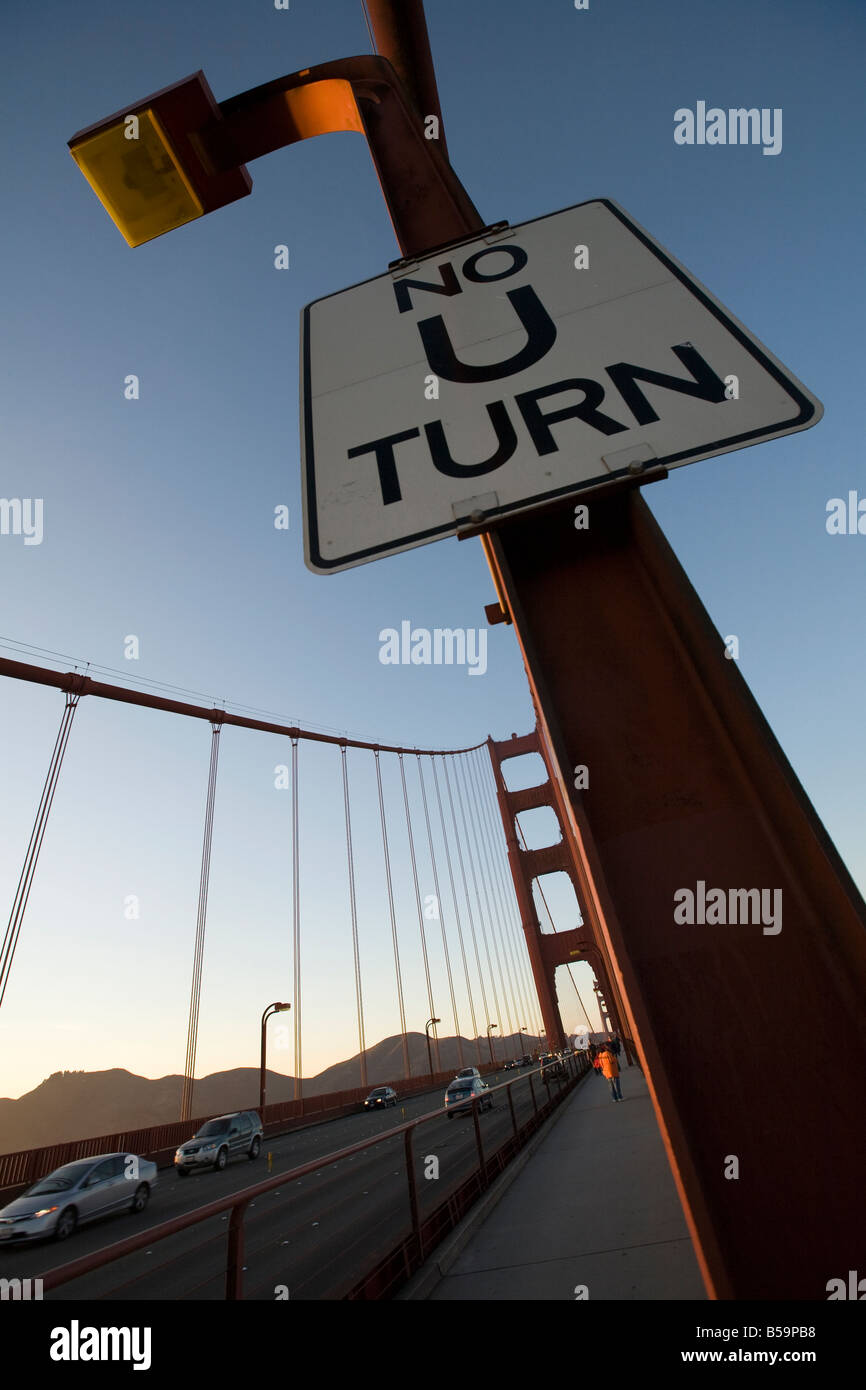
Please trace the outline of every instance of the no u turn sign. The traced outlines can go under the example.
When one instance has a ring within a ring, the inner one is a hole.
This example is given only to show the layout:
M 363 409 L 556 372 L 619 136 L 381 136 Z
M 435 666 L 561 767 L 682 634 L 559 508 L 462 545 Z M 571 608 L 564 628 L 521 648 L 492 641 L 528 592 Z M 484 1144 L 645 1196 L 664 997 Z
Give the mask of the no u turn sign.
M 692 276 L 612 201 L 599 199 L 514 227 L 492 231 L 306 306 L 301 322 L 302 440 L 306 562 L 316 572 L 333 572 L 447 536 L 483 512 L 486 518 L 546 502 L 648 466 L 678 466 L 808 427 L 822 417 L 820 402 Z

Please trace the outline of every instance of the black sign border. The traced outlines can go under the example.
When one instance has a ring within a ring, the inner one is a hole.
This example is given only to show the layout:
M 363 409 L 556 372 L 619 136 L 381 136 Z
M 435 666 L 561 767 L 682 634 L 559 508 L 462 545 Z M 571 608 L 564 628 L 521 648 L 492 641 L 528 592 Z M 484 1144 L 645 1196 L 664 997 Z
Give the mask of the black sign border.
M 709 450 L 711 456 L 758 438 L 808 426 L 817 409 L 778 365 L 757 346 L 747 331 L 729 317 L 727 313 L 611 199 L 593 198 L 519 224 L 511 230 L 518 236 L 523 228 L 589 205 L 602 205 L 617 218 L 720 323 L 784 390 L 797 406 L 799 413 L 789 420 L 697 446 L 649 461 L 653 468 L 674 465 L 680 460 Z M 470 523 L 470 515 L 401 538 L 335 558 L 320 555 L 315 482 L 315 462 L 312 437 L 312 406 L 310 344 L 310 310 L 317 304 L 346 292 L 345 288 L 307 304 L 302 311 L 302 402 L 305 448 L 305 551 L 308 567 L 319 573 L 335 572 L 455 534 L 457 528 Z M 496 518 L 571 496 L 576 496 L 588 488 L 622 477 L 632 477 L 626 467 L 489 510 L 484 517 Z M 382 277 L 376 276 L 348 288 L 353 289 Z

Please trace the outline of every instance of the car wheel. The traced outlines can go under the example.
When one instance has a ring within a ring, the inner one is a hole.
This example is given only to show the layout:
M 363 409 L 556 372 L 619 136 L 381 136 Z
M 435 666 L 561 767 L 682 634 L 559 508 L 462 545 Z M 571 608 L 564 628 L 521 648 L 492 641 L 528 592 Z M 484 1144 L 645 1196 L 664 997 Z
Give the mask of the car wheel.
M 447 1117 L 449 1121 L 453 1119 L 453 1112 L 447 1112 Z
M 145 1183 L 141 1183 L 137 1188 L 134 1195 L 131 1206 L 132 1213 L 139 1213 L 143 1211 L 147 1205 L 150 1194 L 149 1186 Z
M 258 1158 L 260 1152 L 261 1144 L 260 1138 L 257 1135 L 253 1140 L 250 1148 L 248 1157 L 252 1161 Z
M 57 1241 L 63 1241 L 74 1233 L 77 1223 L 77 1213 L 75 1209 L 71 1207 L 63 1211 L 57 1221 L 54 1234 Z
M 190 1172 L 189 1168 L 182 1167 L 178 1167 L 176 1170 L 177 1175 L 182 1178 L 188 1177 Z
M 228 1152 L 226 1148 L 221 1148 L 218 1153 L 217 1157 L 214 1164 L 214 1169 L 220 1172 L 224 1170 L 227 1164 L 228 1158 Z

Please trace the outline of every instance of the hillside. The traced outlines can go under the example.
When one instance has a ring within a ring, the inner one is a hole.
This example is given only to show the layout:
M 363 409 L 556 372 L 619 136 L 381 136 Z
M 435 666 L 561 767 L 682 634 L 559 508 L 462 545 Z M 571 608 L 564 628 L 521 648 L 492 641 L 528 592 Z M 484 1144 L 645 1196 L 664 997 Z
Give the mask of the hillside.
M 175 1121 L 179 1118 L 183 1079 L 179 1074 L 151 1079 L 117 1068 L 98 1072 L 57 1072 L 18 1099 L 0 1099 L 0 1154 Z M 257 1106 L 259 1090 L 259 1069 L 246 1067 L 212 1074 L 195 1081 L 194 1113 L 197 1117 Z M 368 1085 L 399 1081 L 403 1073 L 402 1039 L 399 1035 L 382 1040 L 367 1050 Z M 352 1089 L 361 1084 L 358 1054 L 304 1081 L 306 1095 Z M 411 1076 L 425 1075 L 428 1068 L 425 1035 L 412 1032 L 408 1037 Z M 268 1070 L 267 1096 L 270 1103 L 293 1099 L 294 1078 Z M 457 1070 L 461 1064 L 456 1037 L 438 1040 L 441 1070 Z M 506 1058 L 537 1046 L 536 1038 L 518 1037 L 496 1041 L 497 1057 Z M 464 1065 L 477 1064 L 478 1047 L 463 1038 Z M 481 1059 L 489 1060 L 487 1040 L 479 1039 Z

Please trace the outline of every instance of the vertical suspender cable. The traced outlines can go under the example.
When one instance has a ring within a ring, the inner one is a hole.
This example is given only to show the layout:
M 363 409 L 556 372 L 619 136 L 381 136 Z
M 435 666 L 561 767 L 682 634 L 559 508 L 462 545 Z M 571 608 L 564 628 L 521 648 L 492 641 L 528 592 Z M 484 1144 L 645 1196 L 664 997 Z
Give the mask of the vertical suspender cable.
M 511 921 L 512 934 L 515 941 L 527 995 L 530 1005 L 531 1023 L 536 1036 L 540 1037 L 542 1024 L 539 1016 L 537 991 L 530 967 L 525 936 L 517 902 L 504 838 L 500 843 L 500 853 L 497 857 L 497 865 Z M 499 811 L 496 784 L 488 752 L 488 759 L 484 763 L 492 796 L 496 799 L 494 803 Z M 501 825 L 501 814 L 496 822 Z M 521 827 L 515 822 L 518 833 Z
M 180 1118 L 185 1121 L 193 1116 L 192 1106 L 204 945 L 216 782 L 219 750 L 220 723 L 213 723 L 201 865 L 193 968 L 191 989 L 188 1034 Z
M 358 930 L 351 824 L 346 745 L 342 743 L 340 747 L 342 768 L 345 816 L 348 874 L 355 977 L 356 1001 L 358 1028 L 361 1086 L 366 1088 L 367 1080 L 366 1053 Z
M 0 954 L 0 1005 L 2 1005 L 18 939 L 23 921 L 48 820 L 75 712 L 81 695 L 67 692 L 64 710 L 48 769 L 15 895 Z
M 514 953 L 509 932 L 509 918 L 500 887 L 499 860 L 496 850 L 498 842 L 489 804 L 489 793 L 485 795 L 484 771 L 474 756 L 470 755 L 475 783 L 475 795 L 485 837 L 485 846 L 493 895 L 495 899 L 503 952 L 509 969 L 509 979 L 512 983 L 512 997 L 516 996 L 516 1007 L 528 1018 L 527 1006 L 517 960 Z
M 473 1035 L 477 1046 L 478 1031 L 468 967 L 466 956 L 459 908 L 457 899 L 452 862 L 435 759 L 431 759 L 440 822 L 446 855 L 452 900 L 457 928 L 473 1031 Z
M 291 736 L 292 766 L 291 775 L 292 797 L 292 883 L 293 905 L 293 977 L 294 999 L 293 1017 L 294 1031 L 294 1099 L 301 1100 L 303 1093 L 302 1070 L 301 954 L 300 933 L 301 929 L 300 910 L 299 858 L 299 807 L 298 784 L 298 736 Z
M 386 880 L 395 964 L 396 980 L 402 1043 L 404 1078 L 408 1079 L 411 1075 L 411 1069 L 408 1044 L 396 919 L 384 803 L 383 789 L 379 756 L 379 750 L 375 748 L 374 753 L 377 780 Z
M 445 928 L 443 910 L 430 821 L 426 791 L 420 754 L 416 753 L 428 843 L 431 861 L 437 909 L 442 937 L 447 976 L 451 1001 L 459 1060 L 461 1069 L 464 1065 L 463 1047 Z
M 467 810 L 466 822 L 472 826 L 475 854 L 471 860 L 473 879 L 478 897 L 479 913 L 482 925 L 482 931 L 488 963 L 490 970 L 494 997 L 496 1004 L 500 1038 L 504 1035 L 506 1022 L 510 1035 L 515 1031 L 511 1022 L 501 966 L 494 938 L 494 953 L 498 967 L 503 996 L 503 1006 L 501 1012 L 496 989 L 494 969 L 490 954 L 489 943 L 485 922 L 485 916 L 481 904 L 477 881 L 480 878 L 487 907 L 486 920 L 493 935 L 493 926 L 487 887 L 482 868 L 477 828 L 471 814 L 471 806 L 465 761 L 461 757 L 459 765 L 462 771 Z M 477 877 L 475 870 L 476 863 L 478 868 Z
M 424 922 L 418 880 L 417 868 L 403 757 L 402 751 L 398 756 L 406 818 L 418 919 L 431 1020 L 436 1014 L 434 1004 L 424 928 Z M 435 1027 L 433 1034 L 438 1072 L 441 1068 L 438 1038 Z
M 475 893 L 475 900 L 478 904 L 478 919 L 481 923 L 481 939 L 484 943 L 484 953 L 487 957 L 487 962 L 493 995 L 493 1002 L 496 1006 L 496 1021 L 499 1025 L 499 1032 L 503 1031 L 503 1011 L 499 1005 L 499 996 L 496 992 L 496 978 L 491 957 L 491 950 L 487 936 L 487 928 L 484 923 L 484 909 L 481 905 L 481 893 L 478 889 L 478 875 L 475 871 L 475 862 L 481 870 L 480 856 L 478 852 L 478 838 L 473 829 L 473 836 L 475 844 L 475 852 L 468 855 Z M 460 793 L 460 777 L 456 775 L 460 768 L 460 760 L 456 759 L 455 782 L 457 790 L 457 800 L 460 804 L 460 814 L 463 818 L 463 825 L 466 832 L 466 844 L 468 850 L 468 827 L 470 827 L 470 820 L 463 805 L 463 797 Z M 468 806 L 468 793 L 465 800 Z
M 503 991 L 512 998 L 512 1007 L 515 1020 L 520 1012 L 520 1007 L 512 976 L 512 970 L 506 950 L 505 932 L 493 881 L 493 865 L 489 848 L 489 824 L 484 818 L 484 804 L 478 790 L 473 753 L 467 753 L 464 763 L 467 785 L 471 790 L 475 807 L 475 821 L 478 827 L 478 837 L 484 850 L 484 861 L 488 871 L 484 878 L 484 892 L 489 902 L 488 911 L 496 960 L 500 960 L 499 973 L 506 978 L 502 981 Z M 512 1030 L 512 1036 L 516 1038 L 520 1024 L 516 1023 Z
M 468 891 L 468 886 L 455 809 L 447 763 L 443 760 L 446 786 L 454 828 L 455 842 L 457 846 L 459 863 L 473 944 L 474 952 L 481 991 L 485 1018 L 490 1022 L 488 1002 L 484 982 L 484 977 L 479 954 L 472 907 Z M 478 1061 L 482 1060 L 480 1035 L 476 1039 Z M 455 766 L 455 788 L 457 788 L 459 801 L 459 790 Z M 469 849 L 467 838 L 467 858 Z

